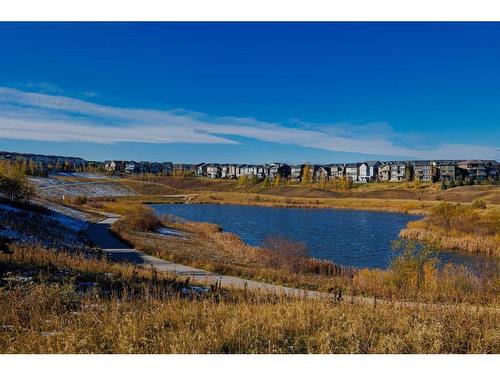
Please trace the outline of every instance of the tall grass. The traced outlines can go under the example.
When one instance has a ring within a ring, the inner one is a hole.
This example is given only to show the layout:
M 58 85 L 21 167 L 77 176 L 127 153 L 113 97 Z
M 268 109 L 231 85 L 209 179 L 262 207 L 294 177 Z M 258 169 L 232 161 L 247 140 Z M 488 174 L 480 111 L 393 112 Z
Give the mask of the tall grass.
M 261 247 L 248 246 L 235 234 L 224 232 L 216 224 L 189 222 L 167 222 L 163 224 L 179 230 L 185 233 L 186 238 L 166 237 L 152 233 L 116 228 L 119 235 L 134 245 L 138 249 L 151 255 L 215 272 L 322 291 L 340 291 L 344 294 L 375 296 L 387 299 L 405 299 L 429 302 L 461 302 L 487 304 L 497 304 L 500 293 L 500 279 L 498 272 L 485 271 L 474 274 L 464 267 L 449 265 L 443 268 L 439 268 L 430 249 L 417 250 L 412 242 L 406 243 L 390 268 L 386 270 L 375 270 L 365 269 L 357 270 L 342 268 L 330 262 L 309 258 L 301 246 L 285 239 L 271 239 Z M 425 254 L 427 258 L 420 259 Z
M 445 307 L 434 309 L 426 309 L 411 307 L 352 305 L 346 302 L 335 304 L 324 301 L 276 299 L 268 302 L 240 301 L 188 300 L 178 297 L 167 299 L 150 298 L 145 304 L 142 299 L 121 300 L 77 295 L 70 287 L 42 285 L 27 290 L 19 289 L 0 292 L 0 313 L 3 329 L 0 333 L 0 353 L 7 353 L 499 353 L 498 321 L 494 312 Z
M 408 223 L 407 228 L 403 229 L 400 234 L 401 238 L 413 239 L 435 243 L 439 248 L 446 249 L 458 249 L 471 252 L 481 252 L 490 254 L 496 256 L 500 256 L 500 211 L 496 210 L 485 211 L 469 206 L 444 202 L 431 209 L 430 213 L 424 220 Z
M 497 310 L 448 305 L 358 304 L 347 300 L 303 299 L 246 291 L 213 289 L 201 295 L 185 294 L 186 282 L 150 270 L 107 261 L 105 257 L 77 255 L 40 247 L 13 245 L 11 254 L 0 254 L 0 353 L 500 353 Z M 401 263 L 399 288 L 407 288 L 404 275 L 413 276 L 412 269 L 425 269 L 428 260 L 425 256 L 413 268 Z M 15 275 L 31 275 L 31 281 L 16 281 Z M 428 284 L 425 280 L 419 284 L 420 290 Z M 90 283 L 92 287 L 82 289 L 81 284 Z M 438 286 L 444 281 L 436 279 Z

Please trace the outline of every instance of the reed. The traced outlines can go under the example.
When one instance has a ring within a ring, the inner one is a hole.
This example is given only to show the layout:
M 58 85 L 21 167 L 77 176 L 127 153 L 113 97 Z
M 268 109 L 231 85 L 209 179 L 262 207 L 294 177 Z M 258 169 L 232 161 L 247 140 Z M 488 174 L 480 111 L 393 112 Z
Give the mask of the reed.
M 340 291 L 344 294 L 374 296 L 390 299 L 405 299 L 426 302 L 463 302 L 496 305 L 500 292 L 500 278 L 497 272 L 492 272 L 499 264 L 493 260 L 490 268 L 477 273 L 470 272 L 467 268 L 449 265 L 444 268 L 439 268 L 434 260 L 433 252 L 429 251 L 429 260 L 423 263 L 418 263 L 419 252 L 415 251 L 413 242 L 405 243 L 393 265 L 387 270 L 350 269 L 342 268 L 328 262 L 301 256 L 290 256 L 290 252 L 281 252 L 268 248 L 247 245 L 236 235 L 222 231 L 219 226 L 207 223 L 168 221 L 163 220 L 164 225 L 182 231 L 185 237 L 167 237 L 154 233 L 135 230 L 120 230 L 119 224 L 114 227 L 120 236 L 145 253 L 168 260 L 215 272 L 284 285 L 329 292 Z M 415 283 L 420 274 L 426 274 L 421 283 Z
M 90 257 L 37 247 L 14 245 L 11 254 L 0 254 L 0 353 L 500 353 L 497 310 L 458 305 L 424 305 L 393 303 L 358 304 L 349 300 L 303 299 L 249 291 L 212 289 L 200 295 L 181 293 L 188 284 L 150 270 L 109 262 L 103 257 Z M 32 281 L 9 281 L 27 273 L 32 276 Z M 83 281 L 93 281 L 91 289 L 81 289 L 78 284 Z M 374 271 L 376 277 L 385 277 L 381 271 Z M 403 270 L 414 274 L 402 263 Z
M 407 239 L 411 239 L 434 243 L 439 248 L 447 250 L 453 250 L 457 249 L 470 252 L 485 253 L 495 256 L 500 256 L 500 210 L 493 210 L 479 209 L 472 206 L 443 202 L 433 208 L 424 220 L 409 222 L 406 228 L 400 232 L 400 237 Z

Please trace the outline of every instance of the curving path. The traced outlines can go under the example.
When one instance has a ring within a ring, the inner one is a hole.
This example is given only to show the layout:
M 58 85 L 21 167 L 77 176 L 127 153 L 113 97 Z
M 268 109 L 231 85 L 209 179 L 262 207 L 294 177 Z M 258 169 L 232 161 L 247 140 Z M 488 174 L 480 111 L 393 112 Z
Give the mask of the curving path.
M 168 272 L 180 276 L 188 277 L 192 280 L 214 284 L 218 282 L 225 287 L 245 288 L 279 294 L 291 295 L 303 297 L 318 297 L 335 298 L 333 294 L 311 291 L 250 280 L 237 277 L 218 274 L 160 259 L 146 254 L 131 247 L 126 243 L 117 238 L 110 230 L 110 225 L 121 218 L 116 215 L 106 214 L 106 218 L 94 224 L 90 224 L 87 231 L 87 235 L 89 239 L 107 253 L 110 259 L 116 261 L 126 261 L 137 265 L 156 268 L 159 272 Z M 358 297 L 349 297 L 356 301 L 374 303 L 374 298 Z
M 337 299 L 334 294 L 323 292 L 313 291 L 273 284 L 213 273 L 207 271 L 160 259 L 146 254 L 131 247 L 126 243 L 117 238 L 110 230 L 111 224 L 118 220 L 121 216 L 103 212 L 98 212 L 107 218 L 89 225 L 87 232 L 88 238 L 108 254 L 111 260 L 118 261 L 126 261 L 141 266 L 156 268 L 160 272 L 168 272 L 179 276 L 188 277 L 192 280 L 212 284 L 219 282 L 221 286 L 261 291 L 275 294 L 299 297 Z M 499 307 L 491 307 L 455 304 L 420 303 L 408 301 L 390 301 L 369 297 L 342 295 L 343 299 L 358 303 L 374 305 L 377 303 L 382 304 L 390 304 L 400 306 L 423 307 L 428 308 L 433 307 L 437 308 L 448 307 L 458 308 L 463 307 L 481 310 L 492 310 L 498 313 Z

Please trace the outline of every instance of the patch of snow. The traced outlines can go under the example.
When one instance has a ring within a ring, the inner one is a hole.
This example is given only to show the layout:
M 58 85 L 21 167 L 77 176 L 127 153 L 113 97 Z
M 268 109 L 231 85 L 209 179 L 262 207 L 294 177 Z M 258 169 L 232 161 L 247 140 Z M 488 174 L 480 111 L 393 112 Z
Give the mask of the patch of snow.
M 77 232 L 83 230 L 84 230 L 88 227 L 88 223 L 84 221 L 60 214 L 55 214 L 49 217 L 51 219 L 56 221 L 65 227 L 72 230 Z
M 74 177 L 79 178 L 98 179 L 110 179 L 110 177 L 106 175 L 97 173 L 77 172 L 57 172 L 49 174 L 49 176 L 53 176 Z
M 29 277 L 17 275 L 17 276 L 6 277 L 2 279 L 10 282 L 19 282 L 23 283 L 28 282 L 30 282 L 34 279 L 31 277 Z
M 159 235 L 160 234 L 166 236 L 172 236 L 185 238 L 182 232 L 172 229 L 164 227 L 163 227 L 158 230 Z
M 206 287 L 194 286 L 186 286 L 188 287 L 184 287 L 181 289 L 181 293 L 186 296 L 201 296 L 205 294 L 210 292 L 210 288 Z
M 136 193 L 124 186 L 113 180 L 109 179 L 109 181 L 88 181 L 84 182 L 78 181 L 73 181 L 69 182 L 53 178 L 31 177 L 29 180 L 37 186 L 39 194 L 46 197 L 58 197 L 56 198 L 82 196 L 93 197 L 105 197 L 128 196 L 137 195 Z

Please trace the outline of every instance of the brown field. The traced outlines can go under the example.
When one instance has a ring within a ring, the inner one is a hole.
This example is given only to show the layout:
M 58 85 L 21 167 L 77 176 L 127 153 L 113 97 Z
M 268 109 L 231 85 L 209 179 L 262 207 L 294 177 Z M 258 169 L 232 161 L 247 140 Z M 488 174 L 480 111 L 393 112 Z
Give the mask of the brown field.
M 14 247 L 12 255 L 0 254 L 0 353 L 500 353 L 500 342 L 497 311 L 467 306 L 432 306 L 404 305 L 387 303 L 370 305 L 339 301 L 292 298 L 245 291 L 212 289 L 200 294 L 189 292 L 190 285 L 181 280 L 126 265 L 112 264 L 103 259 L 93 259 L 40 248 Z M 30 282 L 21 279 L 26 275 L 30 275 Z
M 187 177 L 182 178 L 174 177 L 153 177 L 151 181 L 174 189 L 171 194 L 188 194 L 210 192 L 228 192 L 249 193 L 300 198 L 360 198 L 418 200 L 431 200 L 469 203 L 478 197 L 490 204 L 500 205 L 500 186 L 496 185 L 464 186 L 440 191 L 440 184 L 407 182 L 397 183 L 384 183 L 354 184 L 352 188 L 346 191 L 338 191 L 326 188 L 321 188 L 319 184 L 301 185 L 283 185 L 276 187 L 266 187 L 261 184 L 250 186 L 238 186 L 238 180 L 229 180 Z

